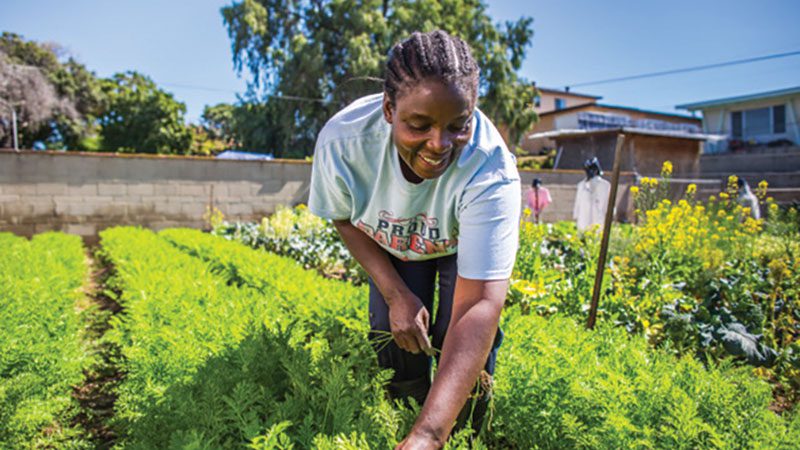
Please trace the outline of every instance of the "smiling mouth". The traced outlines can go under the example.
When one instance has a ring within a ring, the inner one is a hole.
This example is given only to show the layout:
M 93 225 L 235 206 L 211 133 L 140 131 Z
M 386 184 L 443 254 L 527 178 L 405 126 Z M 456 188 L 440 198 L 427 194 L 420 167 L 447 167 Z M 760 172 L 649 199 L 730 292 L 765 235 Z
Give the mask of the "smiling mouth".
M 424 162 L 433 167 L 438 167 L 442 165 L 445 161 L 447 157 L 443 157 L 436 159 L 424 156 L 425 155 L 419 155 L 420 159 L 422 159 Z

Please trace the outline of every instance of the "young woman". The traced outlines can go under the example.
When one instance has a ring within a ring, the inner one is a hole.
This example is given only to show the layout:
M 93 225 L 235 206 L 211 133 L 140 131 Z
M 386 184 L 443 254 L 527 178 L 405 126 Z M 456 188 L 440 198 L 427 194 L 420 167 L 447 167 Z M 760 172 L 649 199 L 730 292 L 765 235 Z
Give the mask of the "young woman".
M 484 389 L 475 404 L 466 404 L 479 379 L 489 386 L 502 336 L 498 323 L 517 249 L 521 194 L 516 162 L 493 125 L 477 108 L 479 69 L 466 43 L 441 31 L 427 33 L 416 33 L 392 47 L 387 64 L 383 93 L 361 98 L 335 115 L 320 132 L 315 149 L 309 207 L 317 215 L 332 220 L 349 250 L 370 276 L 369 322 L 374 332 L 391 332 L 394 342 L 377 349 L 380 366 L 395 369 L 389 391 L 392 398 L 414 397 L 423 407 L 412 430 L 398 448 L 407 449 L 439 448 L 445 443 L 458 416 L 462 424 L 469 413 L 479 428 L 489 398 Z M 438 273 L 439 303 L 433 323 L 432 309 Z M 439 358 L 437 373 L 431 385 L 432 356 Z

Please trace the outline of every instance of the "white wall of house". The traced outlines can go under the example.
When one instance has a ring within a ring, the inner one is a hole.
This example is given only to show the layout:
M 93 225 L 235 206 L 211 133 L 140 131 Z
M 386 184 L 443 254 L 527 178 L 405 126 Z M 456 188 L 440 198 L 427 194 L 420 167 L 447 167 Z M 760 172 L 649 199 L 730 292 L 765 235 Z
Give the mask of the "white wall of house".
M 579 129 L 578 112 L 571 112 L 573 113 L 564 114 L 560 115 L 555 118 L 555 128 L 553 128 L 557 130 L 568 129 Z
M 765 143 L 780 139 L 788 139 L 800 145 L 800 95 L 755 100 L 712 107 L 703 110 L 703 127 L 705 133 L 726 135 L 730 139 L 739 139 L 745 141 L 753 140 L 759 143 Z M 784 105 L 784 132 L 775 132 L 775 120 L 773 106 Z M 706 153 L 716 153 L 727 150 L 728 141 L 706 142 Z M 742 112 L 743 127 L 739 137 L 734 136 L 733 129 L 733 116 L 735 112 Z M 748 118 L 752 119 L 755 115 L 760 115 L 764 119 L 764 113 L 754 113 L 750 111 L 767 109 L 766 116 L 768 123 L 760 122 L 756 124 L 754 119 L 748 123 Z

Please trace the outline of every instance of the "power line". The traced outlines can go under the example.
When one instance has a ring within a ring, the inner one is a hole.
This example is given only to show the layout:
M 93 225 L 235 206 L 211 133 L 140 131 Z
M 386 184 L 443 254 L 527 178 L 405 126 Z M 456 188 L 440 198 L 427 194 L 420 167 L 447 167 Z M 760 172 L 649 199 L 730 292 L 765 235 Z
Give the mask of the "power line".
M 603 84 L 661 76 L 690 72 L 735 65 L 755 62 L 772 59 L 782 58 L 791 56 L 800 55 L 800 50 L 788 52 L 768 55 L 705 65 L 662 71 L 629 76 L 577 83 L 566 86 L 567 89 L 574 87 Z
M 206 91 L 231 93 L 238 94 L 239 92 L 233 90 L 216 88 L 204 86 L 176 83 L 159 83 L 163 86 Z M 295 101 L 303 101 L 314 102 L 324 104 L 332 103 L 332 100 L 320 98 L 313 98 L 289 95 L 285 95 L 265 94 L 266 97 L 282 100 Z M 355 81 L 370 81 L 383 83 L 384 79 L 380 78 L 368 76 L 359 76 L 346 79 L 337 87 L 342 86 Z

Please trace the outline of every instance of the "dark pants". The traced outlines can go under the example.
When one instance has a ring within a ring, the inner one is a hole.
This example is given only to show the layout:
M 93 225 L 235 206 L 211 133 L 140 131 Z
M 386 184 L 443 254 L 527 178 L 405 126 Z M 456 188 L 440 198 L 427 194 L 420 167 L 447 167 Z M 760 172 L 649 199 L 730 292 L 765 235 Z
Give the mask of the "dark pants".
M 451 317 L 454 293 L 457 276 L 457 254 L 425 261 L 403 261 L 389 255 L 390 260 L 401 277 L 410 289 L 422 302 L 429 312 L 432 320 L 429 330 L 432 347 L 441 350 Z M 382 368 L 394 368 L 393 382 L 402 382 L 431 377 L 432 358 L 423 353 L 413 354 L 399 348 L 393 340 L 387 345 L 381 347 L 377 353 L 379 364 Z M 390 331 L 389 310 L 381 293 L 370 278 L 369 310 L 371 330 Z M 498 349 L 502 342 L 502 331 L 498 328 L 492 348 L 484 368 L 492 376 L 494 371 Z M 439 299 L 438 310 L 433 315 L 435 285 L 437 271 L 439 275 Z

